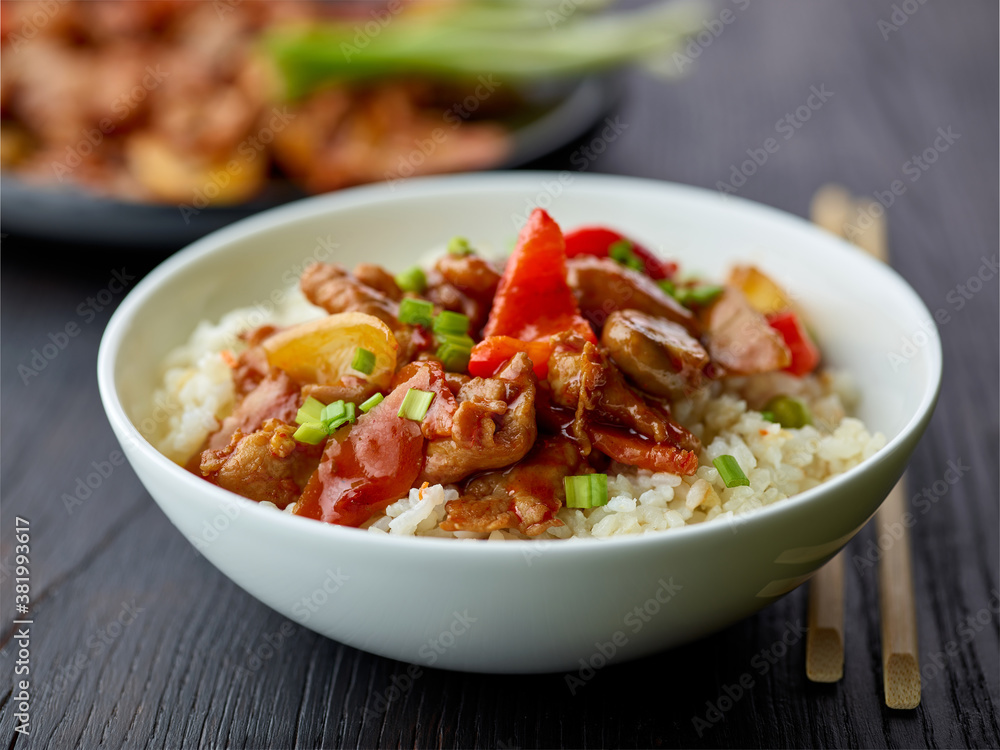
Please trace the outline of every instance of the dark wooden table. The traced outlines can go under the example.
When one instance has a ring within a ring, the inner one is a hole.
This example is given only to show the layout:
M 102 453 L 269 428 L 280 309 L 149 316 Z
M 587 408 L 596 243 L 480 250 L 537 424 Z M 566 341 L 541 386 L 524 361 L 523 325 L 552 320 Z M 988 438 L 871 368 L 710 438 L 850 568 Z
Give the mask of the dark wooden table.
M 860 563 L 874 541 L 869 527 L 848 548 L 846 676 L 836 685 L 810 684 L 804 674 L 805 587 L 722 633 L 640 662 L 604 669 L 573 696 L 562 675 L 523 677 L 456 674 L 428 669 L 411 680 L 404 665 L 344 647 L 287 621 L 240 590 L 194 551 L 149 498 L 128 466 L 114 466 L 117 447 L 98 400 L 95 366 L 98 343 L 109 314 L 121 298 L 114 274 L 139 276 L 154 260 L 140 253 L 57 246 L 11 236 L 3 240 L 2 525 L 0 532 L 0 741 L 6 747 L 485 747 L 708 746 L 996 747 L 1000 745 L 998 633 L 998 9 L 991 2 L 802 2 L 725 0 L 729 13 L 697 42 L 695 74 L 673 85 L 632 74 L 618 115 L 627 128 L 588 169 L 719 187 L 771 136 L 781 145 L 736 192 L 803 216 L 818 186 L 835 180 L 864 195 L 885 194 L 898 179 L 907 189 L 887 210 L 894 264 L 933 310 L 944 310 L 945 382 L 937 412 L 910 466 L 910 495 L 924 497 L 912 535 L 924 683 L 922 706 L 910 713 L 886 710 L 882 697 L 876 574 Z M 30 649 L 31 735 L 16 734 L 18 641 L 14 637 L 15 515 L 30 521 L 31 632 Z M 542 165 L 573 169 L 571 148 Z M 820 107 L 804 112 L 813 90 L 825 91 Z

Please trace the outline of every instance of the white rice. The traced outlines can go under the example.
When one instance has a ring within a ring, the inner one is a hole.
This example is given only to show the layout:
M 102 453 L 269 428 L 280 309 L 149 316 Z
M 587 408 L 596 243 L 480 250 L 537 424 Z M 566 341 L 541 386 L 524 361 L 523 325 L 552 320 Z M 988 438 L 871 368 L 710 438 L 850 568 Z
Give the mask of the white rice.
M 674 416 L 703 441 L 697 474 L 685 477 L 613 464 L 609 470 L 609 503 L 590 510 L 562 508 L 557 516 L 565 525 L 549 529 L 533 539 L 601 538 L 666 530 L 713 520 L 739 521 L 741 515 L 805 491 L 846 471 L 877 452 L 887 442 L 881 433 L 871 434 L 862 422 L 846 415 L 858 397 L 848 377 L 833 372 L 799 379 L 781 372 L 717 382 L 696 397 L 675 405 Z M 264 317 L 256 307 L 229 312 L 216 326 L 204 320 L 196 329 L 187 343 L 170 352 L 164 364 L 163 385 L 154 395 L 154 403 L 172 403 L 174 407 L 149 438 L 160 451 L 181 465 L 198 449 L 232 409 L 235 397 L 230 370 L 221 352 L 237 355 L 244 346 L 237 334 L 262 324 L 288 325 L 324 315 L 295 289 L 271 315 Z M 515 531 L 497 531 L 487 534 L 442 531 L 439 526 L 446 516 L 445 503 L 460 496 L 455 487 L 438 485 L 411 490 L 408 496 L 389 505 L 386 512 L 364 525 L 369 533 L 497 540 L 530 538 Z M 763 419 L 757 409 L 778 393 L 793 396 L 808 404 L 815 424 L 798 429 L 787 429 Z M 749 480 L 750 486 L 727 488 L 711 461 L 725 453 L 734 457 Z

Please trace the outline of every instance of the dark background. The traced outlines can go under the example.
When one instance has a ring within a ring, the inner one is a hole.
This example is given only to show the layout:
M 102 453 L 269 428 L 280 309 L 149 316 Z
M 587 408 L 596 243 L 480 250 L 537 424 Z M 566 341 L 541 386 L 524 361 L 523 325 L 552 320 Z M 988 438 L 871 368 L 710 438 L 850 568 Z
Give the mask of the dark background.
M 98 400 L 95 367 L 99 338 L 119 294 L 89 322 L 77 309 L 106 288 L 115 269 L 138 275 L 156 261 L 142 252 L 59 246 L 9 236 L 2 241 L 2 527 L 0 545 L 0 742 L 6 747 L 410 747 L 662 746 L 749 747 L 995 747 L 1000 745 L 998 663 L 998 286 L 995 274 L 959 310 L 955 290 L 996 258 L 998 246 L 998 8 L 993 2 L 725 2 L 734 20 L 701 49 L 693 75 L 667 85 L 638 72 L 630 75 L 618 115 L 628 128 L 589 169 L 714 187 L 775 131 L 777 121 L 806 101 L 812 85 L 834 94 L 737 192 L 745 197 L 805 216 L 814 190 L 832 180 L 868 196 L 901 179 L 908 189 L 887 211 L 893 263 L 933 311 L 943 307 L 944 383 L 937 411 L 909 469 L 911 498 L 943 478 L 950 460 L 971 468 L 918 518 L 912 537 L 924 685 L 922 705 L 912 712 L 890 711 L 882 699 L 876 569 L 847 564 L 847 649 L 844 681 L 834 685 L 811 684 L 804 676 L 804 639 L 785 647 L 805 620 L 806 586 L 764 611 L 714 636 L 636 663 L 606 668 L 571 696 L 563 676 L 478 676 L 423 669 L 416 679 L 407 678 L 407 665 L 357 652 L 288 622 L 222 577 L 169 523 L 127 467 L 116 467 L 82 504 L 68 507 L 63 497 L 118 448 Z M 33 730 L 29 738 L 13 733 L 13 558 L 15 514 L 31 520 Z M 25 384 L 16 368 L 72 321 L 82 329 L 44 369 Z M 914 183 L 903 165 L 933 143 L 940 127 L 960 136 Z M 848 547 L 849 556 L 863 556 L 874 535 L 868 527 Z M 576 145 L 536 166 L 569 169 Z M 752 686 L 727 704 L 726 689 L 742 680 Z

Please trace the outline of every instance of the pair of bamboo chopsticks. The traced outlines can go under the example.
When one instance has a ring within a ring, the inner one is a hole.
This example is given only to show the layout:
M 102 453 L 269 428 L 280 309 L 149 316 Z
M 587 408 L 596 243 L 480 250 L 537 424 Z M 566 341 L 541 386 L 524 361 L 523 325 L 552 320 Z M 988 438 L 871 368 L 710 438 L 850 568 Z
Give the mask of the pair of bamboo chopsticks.
M 915 603 L 908 526 L 902 521 L 906 510 L 905 474 L 891 491 L 876 515 L 876 527 L 880 540 L 886 532 L 902 530 L 902 536 L 881 554 L 879 567 L 880 606 L 884 692 L 887 707 L 911 710 L 919 705 L 921 688 L 918 653 Z M 844 554 L 843 550 L 819 571 L 810 583 L 806 664 L 807 678 L 819 682 L 835 682 L 842 678 L 844 657 Z M 877 259 L 888 263 L 888 244 L 884 210 L 872 201 L 856 200 L 845 189 L 828 184 L 815 193 L 810 210 L 812 221 L 829 231 L 850 240 Z

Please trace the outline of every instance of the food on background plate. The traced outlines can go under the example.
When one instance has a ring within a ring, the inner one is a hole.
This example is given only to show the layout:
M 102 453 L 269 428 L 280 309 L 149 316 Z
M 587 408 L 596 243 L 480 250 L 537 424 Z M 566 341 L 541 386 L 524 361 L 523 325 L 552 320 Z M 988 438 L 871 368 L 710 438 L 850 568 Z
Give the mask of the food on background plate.
M 284 178 L 308 193 L 423 174 L 493 168 L 505 162 L 512 148 L 509 126 L 531 110 L 526 92 L 540 80 L 578 76 L 650 57 L 668 55 L 700 21 L 700 12 L 689 5 L 645 8 L 606 19 L 589 16 L 594 0 L 578 0 L 571 15 L 554 24 L 546 13 L 556 12 L 554 0 L 497 3 L 486 0 L 425 3 L 402 0 L 341 3 L 318 0 L 283 1 L 99 0 L 72 2 L 8 0 L 0 6 L 0 165 L 23 180 L 55 187 L 74 186 L 125 201 L 177 203 L 194 209 L 247 202 Z
M 845 412 L 854 395 L 845 377 L 820 369 L 820 350 L 787 294 L 758 267 L 736 266 L 722 285 L 682 276 L 676 262 L 661 259 L 630 237 L 605 227 L 582 227 L 565 234 L 545 211 L 535 210 L 504 265 L 480 255 L 465 238 L 454 238 L 430 268 L 386 269 L 364 262 L 350 272 L 334 264 L 313 263 L 270 320 L 248 325 L 248 311 L 234 311 L 216 325 L 205 322 L 166 360 L 163 387 L 154 398 L 177 406 L 153 441 L 162 452 L 211 483 L 292 514 L 381 533 L 487 539 L 605 537 L 666 529 L 742 514 L 814 487 L 874 454 L 886 441 Z

